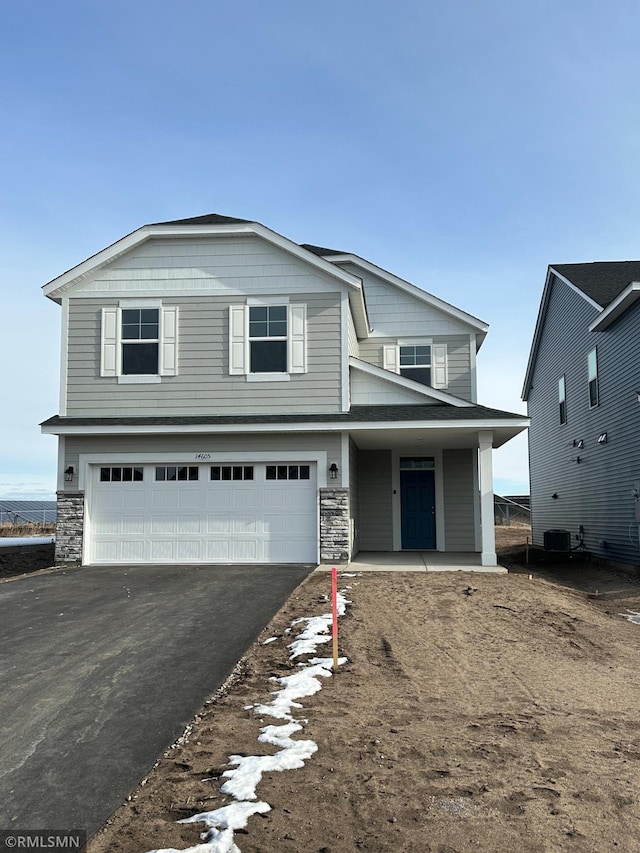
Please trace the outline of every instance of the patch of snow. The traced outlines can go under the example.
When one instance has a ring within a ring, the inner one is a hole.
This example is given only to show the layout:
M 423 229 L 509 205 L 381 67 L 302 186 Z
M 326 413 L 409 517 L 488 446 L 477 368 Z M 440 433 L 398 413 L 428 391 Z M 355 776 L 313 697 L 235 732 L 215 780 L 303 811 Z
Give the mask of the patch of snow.
M 263 646 L 271 643 L 280 638 L 276 637 L 270 637 L 262 642 L 261 645 L 263 645 Z
M 230 755 L 228 764 L 236 766 L 222 774 L 227 780 L 220 788 L 221 793 L 234 797 L 236 803 L 180 820 L 182 824 L 203 822 L 210 828 L 200 836 L 204 843 L 181 850 L 174 848 L 157 849 L 149 853 L 241 853 L 234 840 L 234 830 L 246 828 L 249 817 L 257 813 L 266 813 L 272 809 L 268 803 L 257 800 L 256 788 L 265 773 L 299 768 L 319 749 L 313 740 L 294 740 L 292 734 L 302 730 L 307 720 L 293 719 L 292 708 L 303 708 L 297 700 L 317 693 L 322 687 L 322 679 L 332 675 L 333 658 L 314 657 L 299 664 L 300 669 L 292 675 L 270 678 L 282 687 L 272 693 L 273 699 L 270 703 L 244 706 L 245 710 L 253 709 L 256 716 L 266 716 L 287 721 L 281 725 L 266 725 L 261 728 L 258 741 L 278 747 L 279 751 L 272 755 L 254 756 Z M 290 645 L 290 658 L 317 653 L 317 646 L 331 640 L 332 613 L 317 617 L 301 617 L 291 622 L 292 627 L 306 622 L 306 627 Z M 339 592 L 337 602 L 338 617 L 344 615 L 349 601 Z M 338 658 L 338 665 L 346 663 L 347 657 Z M 262 646 L 279 638 L 274 637 L 263 642 Z M 287 628 L 284 633 L 290 633 L 293 628 Z
M 635 624 L 640 624 L 640 612 L 633 611 L 628 609 L 627 612 L 623 614 L 618 614 L 625 617 L 629 621 Z

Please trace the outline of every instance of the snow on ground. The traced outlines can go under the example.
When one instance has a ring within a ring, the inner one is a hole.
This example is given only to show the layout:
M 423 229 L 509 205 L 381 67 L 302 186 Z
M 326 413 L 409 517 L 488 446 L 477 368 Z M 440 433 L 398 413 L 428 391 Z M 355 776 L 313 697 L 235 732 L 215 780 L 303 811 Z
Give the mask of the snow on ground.
M 241 853 L 234 840 L 234 830 L 245 828 L 252 814 L 269 812 L 272 808 L 267 802 L 257 801 L 256 788 L 265 772 L 299 769 L 319 749 L 313 740 L 294 740 L 292 735 L 302 730 L 308 720 L 293 718 L 292 710 L 304 707 L 297 700 L 313 695 L 322 688 L 322 679 L 332 676 L 333 659 L 314 657 L 297 665 L 301 668 L 295 674 L 271 679 L 282 687 L 273 692 L 271 702 L 250 706 L 256 715 L 286 721 L 284 724 L 262 726 L 258 741 L 279 747 L 279 752 L 265 756 L 248 756 L 230 755 L 228 764 L 236 767 L 222 773 L 227 780 L 220 788 L 222 793 L 233 797 L 236 802 L 212 811 L 200 813 L 179 821 L 184 824 L 202 822 L 209 828 L 200 835 L 203 843 L 180 850 L 173 848 L 156 849 L 149 853 Z M 303 622 L 306 626 L 289 645 L 291 660 L 304 655 L 315 655 L 318 646 L 331 641 L 332 613 L 326 613 L 321 616 L 296 618 L 284 633 L 288 633 Z M 342 591 L 337 594 L 337 616 L 343 616 L 349 603 Z M 339 665 L 345 664 L 347 658 L 338 658 Z M 262 645 L 279 638 L 265 640 Z
M 626 613 L 620 615 L 625 617 L 629 621 L 635 624 L 640 624 L 640 612 L 633 611 L 628 609 Z

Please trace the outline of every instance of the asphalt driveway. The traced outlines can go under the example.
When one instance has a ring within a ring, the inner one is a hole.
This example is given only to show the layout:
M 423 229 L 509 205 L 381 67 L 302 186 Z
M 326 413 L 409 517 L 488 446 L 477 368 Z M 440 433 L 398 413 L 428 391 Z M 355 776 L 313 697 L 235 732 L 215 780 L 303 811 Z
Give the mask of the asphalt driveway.
M 86 829 L 90 835 L 103 823 L 152 766 L 160 753 L 177 738 L 204 700 L 217 689 L 281 604 L 310 571 L 308 567 L 272 566 L 132 566 L 80 568 L 0 584 L 0 829 Z

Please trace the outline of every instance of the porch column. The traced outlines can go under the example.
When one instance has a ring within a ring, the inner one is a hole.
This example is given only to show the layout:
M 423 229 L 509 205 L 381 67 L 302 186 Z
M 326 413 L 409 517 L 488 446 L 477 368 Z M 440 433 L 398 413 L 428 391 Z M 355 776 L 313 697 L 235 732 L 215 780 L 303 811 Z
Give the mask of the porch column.
M 481 536 L 481 562 L 483 566 L 497 566 L 497 560 L 495 541 L 494 498 L 492 464 L 492 451 L 493 435 L 492 431 L 478 431 L 479 460 L 478 468 L 479 474 L 480 504 Z

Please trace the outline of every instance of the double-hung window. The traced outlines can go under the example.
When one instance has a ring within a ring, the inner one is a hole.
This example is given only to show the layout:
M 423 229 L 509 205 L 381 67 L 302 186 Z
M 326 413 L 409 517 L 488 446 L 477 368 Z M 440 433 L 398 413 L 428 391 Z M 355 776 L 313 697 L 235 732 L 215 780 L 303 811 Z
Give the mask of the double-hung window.
M 425 385 L 431 385 L 431 345 L 426 346 L 400 346 L 399 352 L 400 370 L 400 374 L 405 377 L 421 383 Z
M 599 400 L 598 374 L 597 351 L 595 347 L 588 353 L 588 380 L 589 402 L 589 406 L 592 407 L 598 406 Z
M 234 375 L 244 375 L 248 381 L 269 381 L 288 380 L 291 374 L 307 372 L 307 348 L 306 341 L 307 331 L 306 304 L 289 304 L 287 300 L 250 299 L 247 304 L 229 306 L 229 374 Z
M 445 389 L 448 385 L 448 368 L 447 345 L 423 340 L 422 342 L 412 343 L 401 342 L 383 346 L 383 368 L 401 375 L 406 378 L 437 389 Z
M 177 376 L 177 343 L 178 307 L 163 306 L 159 300 L 145 300 L 123 299 L 118 305 L 103 308 L 101 314 L 101 348 L 100 375 L 104 377 L 115 377 L 120 382 L 159 382 L 163 376 Z
M 270 306 L 249 306 L 249 373 L 287 373 L 288 305 L 272 305 Z
M 122 375 L 157 375 L 159 371 L 158 357 L 159 353 L 159 308 L 149 308 L 147 309 L 123 309 L 121 315 L 122 343 Z

